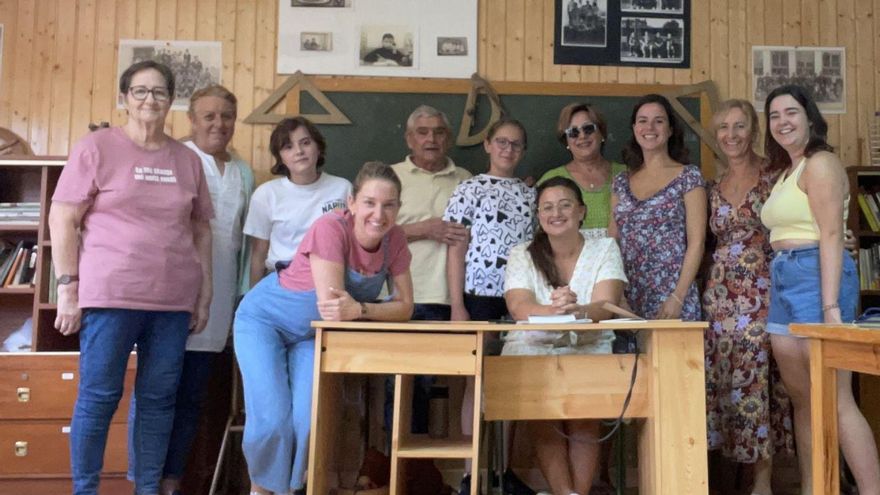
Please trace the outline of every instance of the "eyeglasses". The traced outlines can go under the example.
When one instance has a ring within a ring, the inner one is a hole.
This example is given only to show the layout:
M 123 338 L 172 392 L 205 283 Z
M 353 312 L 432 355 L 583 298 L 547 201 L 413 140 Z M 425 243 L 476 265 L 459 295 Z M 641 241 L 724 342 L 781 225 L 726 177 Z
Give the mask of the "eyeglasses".
M 525 146 L 523 142 L 516 140 L 510 140 L 506 138 L 502 137 L 498 137 L 493 139 L 494 143 L 503 150 L 510 149 L 515 152 L 520 152 L 524 150 Z
M 592 134 L 598 130 L 597 126 L 593 123 L 584 123 L 579 127 L 575 126 L 571 126 L 563 131 L 568 138 L 574 139 L 578 138 L 582 131 L 586 137 Z
M 545 203 L 541 205 L 538 209 L 539 213 L 543 215 L 551 215 L 555 211 L 565 214 L 572 212 L 576 205 L 574 201 L 568 200 L 562 200 L 557 203 Z
M 156 87 L 151 89 L 144 86 L 134 86 L 129 89 L 129 92 L 133 98 L 139 101 L 144 101 L 150 93 L 156 102 L 164 102 L 170 100 L 170 93 L 168 89 L 164 87 Z

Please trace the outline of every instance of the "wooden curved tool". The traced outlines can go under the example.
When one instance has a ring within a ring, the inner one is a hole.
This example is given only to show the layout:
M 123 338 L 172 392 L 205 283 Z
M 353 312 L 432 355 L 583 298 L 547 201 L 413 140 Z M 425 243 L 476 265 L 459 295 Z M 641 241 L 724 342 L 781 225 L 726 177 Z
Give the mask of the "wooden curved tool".
M 458 133 L 456 140 L 456 145 L 461 146 L 471 146 L 479 144 L 483 142 L 488 132 L 489 127 L 497 121 L 506 113 L 498 95 L 490 83 L 481 77 L 476 72 L 471 77 L 472 85 L 469 92 Z M 476 133 L 471 133 L 476 113 L 476 102 L 481 91 L 489 98 L 491 105 L 491 113 L 489 121 L 483 129 Z

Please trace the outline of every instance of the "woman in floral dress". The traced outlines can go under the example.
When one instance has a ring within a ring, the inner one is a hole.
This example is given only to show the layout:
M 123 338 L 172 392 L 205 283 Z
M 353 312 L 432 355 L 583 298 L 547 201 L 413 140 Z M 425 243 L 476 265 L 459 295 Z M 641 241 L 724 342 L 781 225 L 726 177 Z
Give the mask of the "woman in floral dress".
M 779 451 L 793 452 L 793 442 L 790 404 L 772 357 L 769 336 L 765 331 L 770 283 L 769 261 L 772 253 L 768 232 L 761 222 L 760 211 L 771 190 L 776 174 L 767 170 L 765 160 L 754 151 L 759 134 L 757 115 L 751 104 L 742 100 L 730 100 L 723 103 L 714 118 L 717 142 L 729 163 L 718 179 L 709 183 L 710 229 L 716 239 L 703 300 L 706 320 L 711 324 L 705 335 L 707 416 L 708 447 L 733 461 L 754 465 L 754 484 L 750 494 L 771 495 L 772 456 Z
M 612 207 L 613 217 L 609 224 L 609 235 L 618 238 L 629 283 L 625 292 L 628 303 L 636 313 L 650 319 L 672 318 L 695 321 L 701 318 L 699 295 L 695 280 L 703 254 L 707 218 L 706 195 L 703 180 L 698 167 L 686 164 L 688 152 L 684 145 L 682 124 L 674 117 L 670 103 L 661 95 L 648 95 L 639 100 L 634 109 L 631 120 L 633 136 L 623 154 L 629 171 L 619 174 L 613 181 Z

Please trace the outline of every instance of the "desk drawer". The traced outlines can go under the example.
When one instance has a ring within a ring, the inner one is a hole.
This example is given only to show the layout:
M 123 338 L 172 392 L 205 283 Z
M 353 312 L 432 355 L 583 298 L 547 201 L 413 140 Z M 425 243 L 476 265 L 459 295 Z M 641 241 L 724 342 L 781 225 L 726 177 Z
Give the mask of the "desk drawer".
M 69 422 L 33 422 L 3 421 L 0 426 L 0 477 L 13 477 L 28 474 L 38 474 L 42 476 L 55 476 L 64 477 L 69 476 L 70 470 L 69 437 Z M 115 423 L 110 425 L 109 435 L 104 460 L 103 473 L 121 473 L 127 470 L 126 423 Z
M 77 393 L 79 374 L 78 363 L 79 353 L 22 353 L 20 354 L 0 354 L 0 419 L 61 419 L 71 417 Z M 128 397 L 134 383 L 136 359 L 133 354 L 129 362 L 125 383 L 125 393 L 120 403 L 120 413 L 115 417 L 125 422 L 128 407 Z
M 324 330 L 323 334 L 321 363 L 323 372 L 395 374 L 472 375 L 476 374 L 476 362 L 477 336 L 473 334 L 384 332 L 366 332 L 328 331 Z

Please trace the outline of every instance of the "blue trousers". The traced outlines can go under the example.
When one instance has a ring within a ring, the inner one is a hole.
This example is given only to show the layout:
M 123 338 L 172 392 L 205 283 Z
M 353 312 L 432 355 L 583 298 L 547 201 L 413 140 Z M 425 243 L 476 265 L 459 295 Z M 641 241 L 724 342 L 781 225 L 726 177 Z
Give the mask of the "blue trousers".
M 264 278 L 247 293 L 236 314 L 234 325 L 234 344 L 243 382 L 246 419 L 242 446 L 252 481 L 262 487 L 277 493 L 285 493 L 289 490 L 302 488 L 305 483 L 308 460 L 315 339 L 309 322 L 319 319 L 314 291 L 306 293 L 287 290 L 280 286 L 276 274 L 272 273 Z
M 137 453 L 132 471 L 136 494 L 155 494 L 159 492 L 159 485 L 173 423 L 175 399 L 182 366 L 190 316 L 190 312 L 170 312 L 99 308 L 84 310 L 80 338 L 80 382 L 71 425 L 70 446 L 74 495 L 97 495 L 109 425 L 123 392 L 124 376 L 130 353 L 136 343 L 138 352 L 136 381 L 134 393 L 138 404 L 131 419 L 130 449 Z
M 168 451 L 165 459 L 162 478 L 170 479 L 182 479 L 192 444 L 197 431 L 203 403 L 208 383 L 210 379 L 218 352 L 185 351 L 182 371 L 176 397 L 173 426 L 169 441 Z M 137 452 L 131 448 L 134 429 L 132 428 L 137 402 L 133 394 L 129 414 L 129 462 L 128 479 L 134 481 L 134 470 L 137 460 Z

